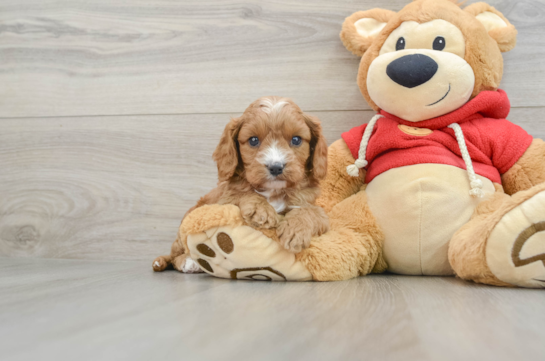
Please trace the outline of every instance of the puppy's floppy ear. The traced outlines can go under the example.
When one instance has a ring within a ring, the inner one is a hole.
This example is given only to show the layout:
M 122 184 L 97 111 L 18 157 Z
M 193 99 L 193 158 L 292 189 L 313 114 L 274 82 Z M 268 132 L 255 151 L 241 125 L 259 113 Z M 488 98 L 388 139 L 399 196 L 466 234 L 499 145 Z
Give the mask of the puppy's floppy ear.
M 310 172 L 312 177 L 318 180 L 324 179 L 327 172 L 327 150 L 328 152 L 327 142 L 322 132 L 322 128 L 319 119 L 310 115 L 304 114 L 305 122 L 310 129 L 312 138 L 310 142 L 310 155 L 306 165 L 307 168 Z
M 343 24 L 340 38 L 347 49 L 357 56 L 362 56 L 371 45 L 377 34 L 385 27 L 387 23 L 396 13 L 389 10 L 376 8 L 366 11 L 359 11 L 346 18 Z
M 226 126 L 222 135 L 220 141 L 213 154 L 213 159 L 217 164 L 219 181 L 227 181 L 234 175 L 240 163 L 239 147 L 237 137 L 243 122 L 240 118 L 232 118 L 230 122 Z
M 516 43 L 517 30 L 515 28 L 507 19 L 504 15 L 493 7 L 483 2 L 479 2 L 468 6 L 463 10 L 475 16 L 477 20 L 481 22 L 489 34 L 497 43 L 501 52 L 506 52 L 511 50 L 515 47 Z

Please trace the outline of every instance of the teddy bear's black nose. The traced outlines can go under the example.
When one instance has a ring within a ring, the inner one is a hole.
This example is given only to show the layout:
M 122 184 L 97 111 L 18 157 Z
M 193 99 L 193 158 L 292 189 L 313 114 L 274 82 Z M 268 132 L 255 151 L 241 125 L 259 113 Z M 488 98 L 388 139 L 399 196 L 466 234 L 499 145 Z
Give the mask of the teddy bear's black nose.
M 393 81 L 405 87 L 410 88 L 418 86 L 427 82 L 434 76 L 438 69 L 438 65 L 431 57 L 421 54 L 413 54 L 404 56 L 393 61 L 387 66 L 386 73 Z

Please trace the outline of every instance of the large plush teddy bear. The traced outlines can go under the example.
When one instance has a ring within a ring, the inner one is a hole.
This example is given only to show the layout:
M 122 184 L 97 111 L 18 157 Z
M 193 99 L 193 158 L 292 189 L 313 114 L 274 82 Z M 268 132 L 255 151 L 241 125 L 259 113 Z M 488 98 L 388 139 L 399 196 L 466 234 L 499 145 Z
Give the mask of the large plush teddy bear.
M 503 72 L 502 52 L 512 50 L 516 41 L 516 30 L 502 14 L 486 3 L 476 3 L 463 9 L 449 0 L 416 0 L 397 13 L 380 9 L 357 12 L 344 21 L 341 37 L 347 49 L 362 57 L 357 82 L 364 97 L 377 114 L 371 121 L 346 132 L 329 149 L 327 178 L 321 183 L 322 194 L 318 203 L 327 210 L 332 230 L 312 241 L 310 247 L 297 254 L 289 253 L 278 244 L 274 230 L 257 230 L 245 224 L 238 209 L 233 206 L 204 206 L 187 215 L 179 231 L 188 234 L 186 247 L 205 271 L 218 277 L 269 280 L 341 280 L 371 273 L 388 271 L 399 274 L 420 275 L 456 275 L 461 278 L 491 285 L 545 288 L 545 143 L 528 135 L 524 130 L 506 120 L 510 107 L 506 93 L 498 88 Z

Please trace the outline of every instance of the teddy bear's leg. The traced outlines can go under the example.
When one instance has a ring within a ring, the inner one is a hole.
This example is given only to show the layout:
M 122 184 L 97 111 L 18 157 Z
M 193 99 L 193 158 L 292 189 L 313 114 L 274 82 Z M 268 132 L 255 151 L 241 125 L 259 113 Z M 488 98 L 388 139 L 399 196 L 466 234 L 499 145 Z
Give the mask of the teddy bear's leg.
M 449 250 L 449 261 L 456 274 L 464 279 L 487 284 L 501 286 L 515 286 L 533 288 L 545 288 L 545 183 L 531 187 L 525 191 L 518 192 L 512 196 L 498 192 L 478 206 L 471 220 L 458 231 L 450 241 Z
M 230 205 L 203 206 L 187 216 L 182 225 L 181 229 L 188 234 L 187 241 L 187 250 L 205 272 L 220 278 L 256 280 L 295 281 L 314 280 L 325 281 L 342 280 L 373 272 L 383 272 L 387 267 L 381 256 L 383 236 L 376 223 L 367 205 L 367 198 L 364 190 L 336 205 L 330 214 L 332 230 L 321 236 L 313 238 L 310 247 L 297 254 L 290 253 L 279 244 L 275 229 L 255 229 L 245 224 L 238 207 Z
M 329 214 L 331 227 L 331 231 L 312 240 L 310 247 L 297 254 L 296 258 L 302 262 L 312 274 L 314 280 L 323 281 L 343 280 L 375 272 L 382 272 L 388 267 L 382 257 L 382 248 L 384 236 L 369 208 L 365 191 L 361 190 L 335 206 Z
M 216 277 L 234 279 L 276 281 L 304 281 L 313 279 L 310 273 L 300 262 L 295 259 L 295 255 L 282 247 L 274 229 L 257 229 L 247 225 L 242 217 L 240 209 L 233 205 L 208 205 L 199 208 L 188 214 L 182 223 L 180 231 L 188 235 L 186 239 L 185 246 L 191 256 L 199 265 L 202 270 Z

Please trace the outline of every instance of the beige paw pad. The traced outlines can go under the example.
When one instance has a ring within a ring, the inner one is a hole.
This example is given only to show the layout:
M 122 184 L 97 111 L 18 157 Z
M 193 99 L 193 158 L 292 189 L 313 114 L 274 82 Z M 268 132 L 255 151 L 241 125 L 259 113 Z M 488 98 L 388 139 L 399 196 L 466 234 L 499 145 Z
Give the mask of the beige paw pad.
M 492 232 L 487 242 L 486 253 L 487 264 L 494 275 L 502 281 L 518 286 L 532 288 L 545 288 L 545 192 L 540 192 L 503 216 Z
M 312 276 L 306 268 L 295 259 L 295 255 L 282 248 L 278 243 L 251 227 L 245 226 L 231 227 L 227 226 L 217 228 L 201 233 L 188 235 L 187 242 L 191 257 L 199 264 L 202 270 L 214 276 L 222 278 L 268 281 L 304 281 L 311 280 Z

